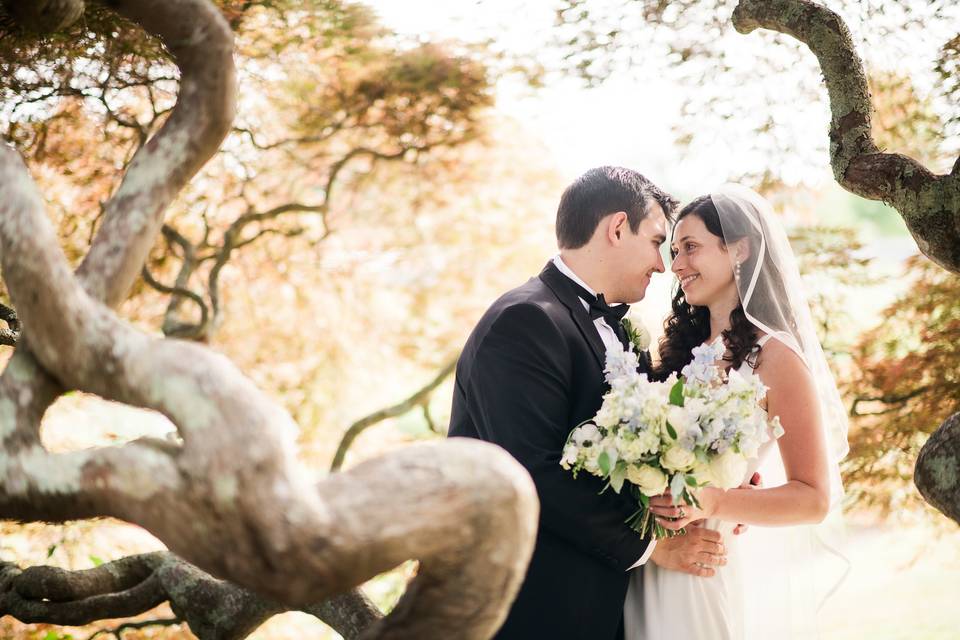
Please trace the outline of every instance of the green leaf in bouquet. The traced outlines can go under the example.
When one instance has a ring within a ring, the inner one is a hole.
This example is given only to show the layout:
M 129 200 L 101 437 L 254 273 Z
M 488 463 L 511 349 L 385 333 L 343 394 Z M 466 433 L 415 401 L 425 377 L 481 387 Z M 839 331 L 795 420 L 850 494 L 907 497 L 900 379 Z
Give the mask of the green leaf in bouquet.
M 671 389 L 669 399 L 671 405 L 682 407 L 684 406 L 684 398 L 683 394 L 684 384 L 682 380 L 678 380 Z
M 669 421 L 667 422 L 666 423 L 666 428 L 669 435 L 673 440 L 676 440 L 678 436 L 676 431 Z
M 696 480 L 693 476 L 689 475 L 686 475 L 685 478 L 686 484 L 690 487 L 694 487 L 695 489 L 698 485 Z
M 599 455 L 598 460 L 598 465 L 604 476 L 610 475 L 610 468 L 611 462 L 606 450 Z
M 610 465 L 611 469 L 618 463 L 619 459 L 619 452 L 615 449 L 609 449 L 607 451 Z
M 610 476 L 610 484 L 614 491 L 619 494 L 622 488 L 626 476 L 627 466 L 625 462 L 619 461 L 614 467 Z
M 670 492 L 671 490 L 673 504 L 676 505 L 686 490 L 685 487 L 685 474 L 681 473 L 676 473 L 672 478 L 670 484 Z

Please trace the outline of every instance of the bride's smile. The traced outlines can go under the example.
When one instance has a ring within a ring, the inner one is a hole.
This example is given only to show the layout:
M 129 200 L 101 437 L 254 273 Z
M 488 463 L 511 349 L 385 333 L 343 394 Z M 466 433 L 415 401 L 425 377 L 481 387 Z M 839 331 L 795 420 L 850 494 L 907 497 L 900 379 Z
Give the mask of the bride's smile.
M 696 279 L 699 278 L 699 274 L 688 275 L 680 278 L 680 283 L 682 288 L 686 289 L 688 285 Z

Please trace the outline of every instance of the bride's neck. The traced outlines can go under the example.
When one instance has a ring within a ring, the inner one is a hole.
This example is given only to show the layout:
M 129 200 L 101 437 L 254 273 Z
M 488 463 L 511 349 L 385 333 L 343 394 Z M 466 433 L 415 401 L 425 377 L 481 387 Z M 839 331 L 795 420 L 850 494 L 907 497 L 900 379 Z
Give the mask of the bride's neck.
M 713 342 L 727 330 L 731 328 L 731 315 L 739 303 L 739 299 L 731 301 L 721 301 L 708 305 L 710 317 L 710 332 L 709 343 Z

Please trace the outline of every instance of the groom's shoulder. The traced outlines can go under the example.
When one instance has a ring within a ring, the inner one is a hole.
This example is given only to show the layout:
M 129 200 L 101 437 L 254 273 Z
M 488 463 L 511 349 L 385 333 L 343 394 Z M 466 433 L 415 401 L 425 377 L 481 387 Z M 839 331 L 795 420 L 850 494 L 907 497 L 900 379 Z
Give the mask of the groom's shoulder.
M 501 328 L 515 328 L 519 330 L 554 325 L 558 314 L 563 308 L 554 294 L 539 278 L 534 277 L 522 285 L 504 293 L 490 305 L 475 329 L 475 333 L 485 334 L 494 326 Z
M 533 314 L 541 313 L 547 316 L 553 316 L 563 307 L 552 290 L 539 277 L 533 277 L 524 284 L 509 291 L 500 296 L 488 309 L 487 314 L 492 319 L 496 319 L 502 315 Z

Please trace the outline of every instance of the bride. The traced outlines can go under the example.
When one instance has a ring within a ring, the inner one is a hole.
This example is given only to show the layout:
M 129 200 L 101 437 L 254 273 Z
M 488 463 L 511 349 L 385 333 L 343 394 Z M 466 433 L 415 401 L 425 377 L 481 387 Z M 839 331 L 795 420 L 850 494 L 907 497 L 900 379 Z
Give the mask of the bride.
M 744 488 L 725 491 L 708 487 L 699 492 L 700 508 L 685 503 L 674 507 L 669 494 L 651 499 L 651 508 L 665 529 L 701 526 L 721 531 L 728 551 L 728 563 L 707 579 L 650 565 L 632 574 L 624 612 L 625 640 L 739 640 L 749 638 L 815 638 L 816 587 L 811 576 L 827 551 L 835 554 L 820 523 L 837 507 L 842 493 L 838 462 L 847 452 L 845 412 L 816 335 L 790 245 L 769 204 L 753 190 L 730 184 L 687 205 L 679 212 L 671 241 L 672 270 L 680 282 L 660 345 L 661 362 L 658 372 L 664 377 L 689 363 L 693 347 L 721 340 L 727 351 L 718 365 L 728 369 L 752 369 L 768 388 L 764 410 L 780 419 L 785 434 L 766 443 L 745 474 Z M 745 483 L 760 468 L 767 489 L 749 488 Z M 730 535 L 737 522 L 755 526 L 744 537 Z

